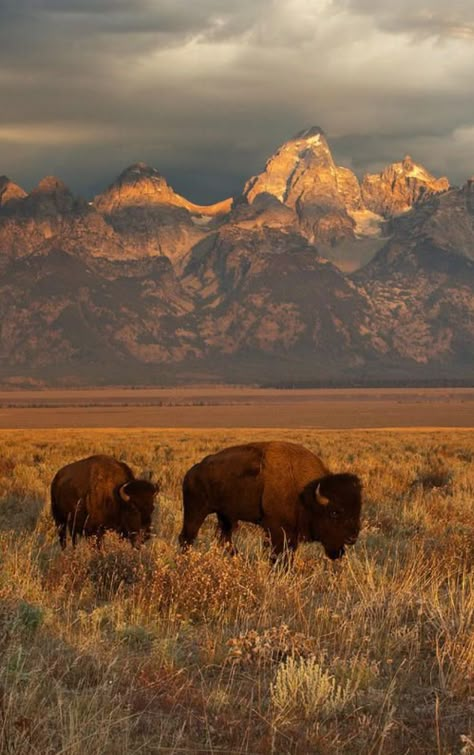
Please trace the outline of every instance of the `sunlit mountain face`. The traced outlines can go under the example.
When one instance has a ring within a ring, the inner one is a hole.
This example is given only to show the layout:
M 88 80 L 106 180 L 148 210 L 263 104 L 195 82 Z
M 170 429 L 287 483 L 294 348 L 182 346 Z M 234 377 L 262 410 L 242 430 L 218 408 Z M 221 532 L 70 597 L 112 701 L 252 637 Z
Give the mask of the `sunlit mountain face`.
M 88 200 L 75 196 L 59 178 L 45 177 L 29 194 L 7 177 L 0 178 L 0 377 L 1 381 L 78 384 L 217 381 L 286 384 L 347 384 L 444 380 L 469 381 L 473 369 L 474 191 L 471 179 L 456 189 L 407 155 L 361 181 L 350 168 L 337 165 L 323 130 L 312 126 L 279 146 L 261 171 L 244 183 L 240 192 L 213 205 L 199 206 L 177 193 L 158 170 L 142 162 L 131 165 L 99 195 Z

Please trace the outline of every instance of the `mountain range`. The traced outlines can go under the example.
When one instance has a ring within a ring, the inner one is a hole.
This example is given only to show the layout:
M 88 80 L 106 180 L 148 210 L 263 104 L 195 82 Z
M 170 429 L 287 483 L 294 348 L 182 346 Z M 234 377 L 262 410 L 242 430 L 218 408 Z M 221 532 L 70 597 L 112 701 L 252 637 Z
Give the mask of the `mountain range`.
M 437 178 L 409 156 L 359 180 L 349 168 L 336 165 L 323 130 L 315 126 L 286 141 L 269 159 L 261 173 L 249 179 L 237 196 L 207 207 L 198 205 L 177 194 L 157 170 L 141 162 L 128 167 L 104 192 L 89 201 L 75 196 L 59 178 L 45 177 L 29 194 L 7 177 L 0 177 L 0 382 L 4 385 L 160 384 L 197 381 L 291 385 L 471 382 L 474 371 L 474 178 L 455 188 L 444 178 Z

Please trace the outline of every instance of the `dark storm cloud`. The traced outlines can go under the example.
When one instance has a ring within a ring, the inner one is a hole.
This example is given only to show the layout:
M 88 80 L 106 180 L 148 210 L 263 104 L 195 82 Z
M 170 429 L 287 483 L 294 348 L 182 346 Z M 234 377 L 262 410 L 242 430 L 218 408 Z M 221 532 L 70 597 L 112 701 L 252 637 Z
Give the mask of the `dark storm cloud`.
M 470 1 L 453 0 L 448 9 L 437 0 L 412 5 L 406 0 L 395 4 L 371 0 L 165 0 L 0 0 L 0 95 L 3 107 L 0 128 L 0 173 L 8 173 L 28 187 L 46 173 L 58 173 L 77 190 L 93 194 L 130 162 L 143 159 L 157 166 L 179 190 L 197 200 L 210 201 L 238 191 L 247 177 L 261 169 L 267 156 L 287 137 L 314 122 L 326 129 L 339 162 L 353 166 L 359 173 L 378 168 L 408 151 L 434 171 L 459 181 L 474 170 L 474 116 L 471 92 L 474 73 L 474 54 L 470 35 L 474 14 Z
M 414 2 L 412 0 L 356 0 L 334 0 L 333 6 L 353 12 L 364 14 L 372 18 L 380 28 L 393 33 L 405 33 L 427 37 L 446 38 L 450 37 L 474 40 L 474 5 L 472 0 L 429 0 L 429 2 Z
M 239 4 L 234 6 L 226 0 L 205 0 L 194 2 L 186 0 L 94 0 L 1 0 L 0 11 L 4 32 L 7 27 L 24 29 L 23 22 L 31 25 L 33 21 L 43 26 L 54 23 L 67 33 L 67 27 L 76 39 L 92 31 L 97 35 L 104 33 L 132 36 L 138 34 L 148 37 L 155 34 L 168 39 L 173 45 L 194 35 L 223 39 L 242 33 L 252 26 L 266 7 L 270 9 L 273 0 L 241 0 Z

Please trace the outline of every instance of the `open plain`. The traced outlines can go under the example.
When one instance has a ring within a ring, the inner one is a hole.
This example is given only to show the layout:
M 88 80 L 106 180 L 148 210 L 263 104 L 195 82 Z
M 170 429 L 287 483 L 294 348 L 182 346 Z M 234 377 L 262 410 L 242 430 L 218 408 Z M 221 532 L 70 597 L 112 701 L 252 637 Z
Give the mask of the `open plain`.
M 331 429 L 417 427 L 474 427 L 474 388 L 430 388 L 274 389 L 199 386 L 169 389 L 163 388 L 128 389 L 124 388 L 30 391 L 0 390 L 0 428 L 123 427 L 167 427 L 224 428 L 230 427 L 291 428 L 309 427 Z
M 474 749 L 474 438 L 472 430 L 394 431 L 291 429 L 54 429 L 3 430 L 0 445 L 0 747 L 2 753 L 121 755 L 132 753 L 336 754 L 343 753 L 473 753 Z M 204 455 L 236 442 L 278 437 L 301 443 L 322 456 L 334 471 L 350 470 L 361 476 L 366 494 L 360 539 L 343 560 L 330 563 L 317 543 L 299 547 L 293 569 L 270 568 L 261 532 L 248 524 L 240 527 L 235 538 L 241 555 L 231 558 L 214 543 L 215 522 L 207 521 L 193 550 L 180 555 L 176 542 L 181 523 L 180 485 L 184 471 Z M 162 484 L 154 525 L 156 537 L 139 552 L 110 535 L 101 553 L 85 542 L 61 552 L 49 513 L 48 486 L 55 471 L 67 462 L 98 451 L 126 459 L 137 473 L 152 471 Z

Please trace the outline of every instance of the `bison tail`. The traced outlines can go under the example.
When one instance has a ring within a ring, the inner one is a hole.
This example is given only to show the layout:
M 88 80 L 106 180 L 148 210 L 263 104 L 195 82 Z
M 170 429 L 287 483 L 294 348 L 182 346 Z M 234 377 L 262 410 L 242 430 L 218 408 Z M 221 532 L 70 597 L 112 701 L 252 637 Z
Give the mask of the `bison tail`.
M 53 490 L 51 492 L 51 513 L 54 520 L 57 525 L 61 524 L 63 521 L 63 517 L 61 516 L 61 512 L 59 507 Z
M 67 524 L 62 513 L 54 494 L 54 490 L 52 487 L 51 494 L 51 513 L 55 523 L 61 547 L 64 550 L 66 546 L 67 532 Z

